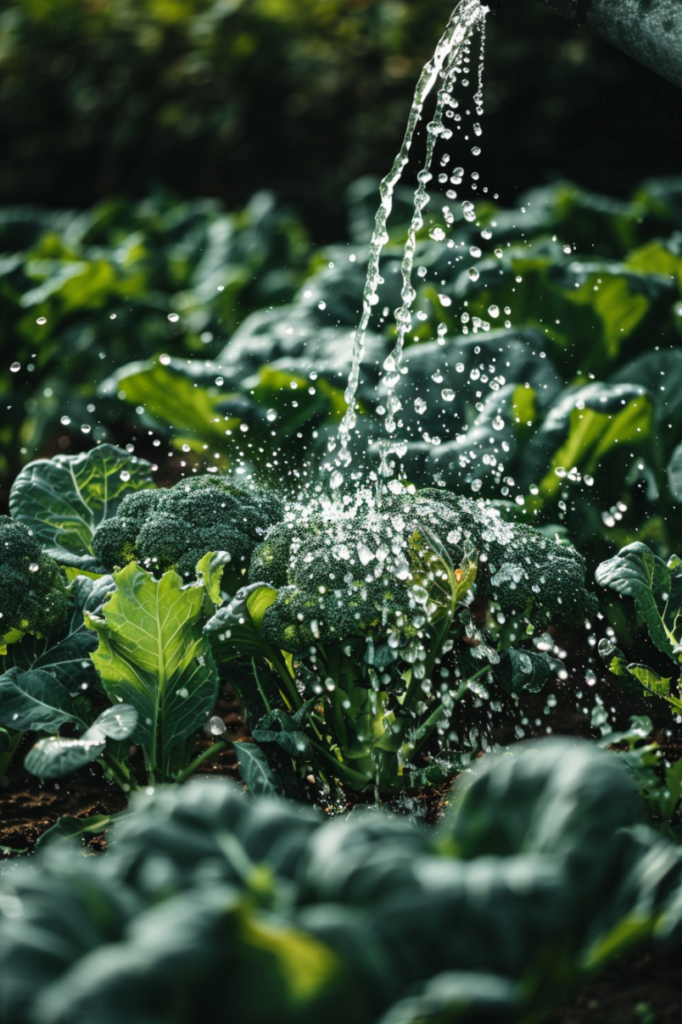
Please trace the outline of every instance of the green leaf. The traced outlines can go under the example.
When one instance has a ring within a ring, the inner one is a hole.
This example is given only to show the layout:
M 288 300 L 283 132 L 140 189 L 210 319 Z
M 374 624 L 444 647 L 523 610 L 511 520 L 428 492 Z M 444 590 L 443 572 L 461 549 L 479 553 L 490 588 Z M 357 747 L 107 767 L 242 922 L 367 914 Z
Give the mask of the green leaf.
M 218 679 L 209 644 L 202 632 L 203 587 L 182 587 L 182 579 L 170 570 L 158 580 L 135 564 L 131 563 L 114 576 L 116 591 L 102 609 L 103 618 L 93 617 L 91 621 L 99 636 L 100 645 L 92 657 L 105 689 L 113 703 L 120 700 L 133 706 L 139 715 L 133 742 L 148 748 L 154 765 L 167 765 L 171 750 L 204 724 L 217 697 Z
M 192 378 L 192 363 L 182 360 L 172 360 L 163 364 L 155 360 L 125 365 L 100 385 L 100 393 L 105 396 L 117 396 L 136 406 L 144 406 L 146 412 L 161 423 L 171 425 L 174 433 L 181 433 L 191 439 L 226 447 L 226 429 L 234 430 L 240 421 L 230 416 L 221 415 L 218 408 L 226 397 L 217 387 L 209 390 Z
M 113 815 L 100 814 L 85 818 L 81 818 L 67 815 L 61 817 L 48 829 L 41 835 L 35 844 L 36 848 L 45 846 L 61 839 L 68 839 L 88 834 L 98 834 L 104 831 L 112 821 Z
M 41 670 L 31 670 L 24 672 L 15 666 L 0 678 L 0 723 L 9 728 L 23 731 L 30 730 L 50 732 L 57 731 L 64 723 L 77 721 L 84 725 L 75 707 L 74 700 L 67 689 L 52 673 Z
M 277 795 L 279 788 L 264 753 L 255 743 L 245 742 L 239 742 L 234 745 L 241 777 L 251 793 L 255 796 Z
M 647 625 L 651 638 L 657 647 L 674 661 L 678 661 L 677 648 L 682 630 L 682 573 L 673 571 L 679 567 L 673 558 L 667 564 L 640 541 L 622 548 L 613 558 L 599 564 L 595 575 L 596 581 L 603 586 L 609 587 L 619 594 L 632 597 L 638 612 Z
M 204 631 L 209 638 L 219 661 L 227 661 L 242 655 L 264 654 L 268 657 L 272 657 L 274 653 L 261 638 L 259 624 L 266 609 L 276 598 L 278 590 L 266 584 L 256 583 L 240 589 L 232 600 L 213 615 L 206 624 Z M 251 614 L 251 607 L 259 620 L 255 622 Z
M 667 475 L 669 487 L 672 494 L 676 502 L 682 502 L 682 444 L 678 444 L 673 451 L 667 466 Z
M 640 386 L 621 384 L 590 384 L 578 390 L 570 389 L 556 405 L 529 446 L 529 457 L 539 468 L 547 466 L 547 458 L 551 458 L 549 470 L 539 484 L 541 495 L 546 499 L 555 497 L 563 484 L 556 470 L 578 468 L 586 474 L 595 474 L 602 459 L 612 449 L 627 442 L 639 443 L 649 435 L 653 420 L 653 402 Z
M 210 552 L 204 555 L 197 564 L 196 569 L 197 577 L 201 579 L 211 602 L 217 606 L 222 602 L 221 583 L 225 568 L 232 559 L 228 552 Z
M 138 714 L 134 707 L 129 704 L 119 704 L 106 709 L 98 717 L 89 728 L 87 735 L 94 736 L 97 731 L 104 736 L 118 741 L 126 739 L 131 736 L 137 726 Z
M 107 443 L 86 453 L 57 456 L 50 460 L 39 460 L 28 464 L 21 472 L 12 486 L 10 497 L 10 514 L 32 530 L 48 554 L 62 564 L 81 567 L 90 570 L 97 569 L 97 561 L 93 554 L 92 537 L 98 525 L 115 513 L 125 492 L 153 486 L 151 464 Z
M 251 592 L 246 602 L 247 607 L 251 620 L 257 629 L 260 629 L 265 612 L 276 599 L 278 591 L 274 588 L 267 585 L 262 585 Z
M 275 709 L 263 717 L 252 732 L 253 739 L 257 743 L 274 743 L 278 745 L 291 757 L 296 760 L 311 756 L 312 752 L 309 740 L 299 728 L 294 718 L 281 709 Z M 276 725 L 280 728 L 272 728 Z
M 530 650 L 519 650 L 510 648 L 501 652 L 499 664 L 495 671 L 501 686 L 509 693 L 517 695 L 524 692 L 538 693 L 548 681 L 555 678 L 561 667 L 561 662 L 551 657 L 545 652 Z
M 87 733 L 79 738 L 48 737 L 39 741 L 29 752 L 24 761 L 24 766 L 26 770 L 42 779 L 60 778 L 97 759 L 104 751 L 106 744 L 106 737 L 99 731 L 91 737 Z

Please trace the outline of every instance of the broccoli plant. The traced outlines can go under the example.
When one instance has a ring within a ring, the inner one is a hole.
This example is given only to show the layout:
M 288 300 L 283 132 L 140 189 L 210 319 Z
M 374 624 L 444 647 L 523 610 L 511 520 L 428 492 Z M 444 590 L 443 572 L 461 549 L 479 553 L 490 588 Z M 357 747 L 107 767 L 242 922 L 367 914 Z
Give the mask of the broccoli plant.
M 559 619 L 582 623 L 596 611 L 595 598 L 584 589 L 585 565 L 578 553 L 529 527 L 504 522 L 496 509 L 436 489 L 397 496 L 385 495 L 380 508 L 371 500 L 296 511 L 275 526 L 250 558 L 249 586 L 216 613 L 206 626 L 217 660 L 243 664 L 232 675 L 250 719 L 254 740 L 268 750 L 286 785 L 289 767 L 282 753 L 331 784 L 337 779 L 360 791 L 369 786 L 386 793 L 446 777 L 462 763 L 462 756 L 447 750 L 449 724 L 455 706 L 469 690 L 488 696 L 486 685 L 496 682 L 514 693 L 525 685 L 538 690 L 559 667 L 542 651 L 505 651 L 510 625 L 528 635 Z M 425 763 L 422 751 L 435 731 L 442 737 L 441 752 Z M 474 598 L 478 599 L 479 615 L 472 615 Z
M 245 575 L 251 553 L 270 527 L 283 518 L 283 505 L 274 494 L 253 488 L 241 487 L 221 477 L 206 475 L 184 480 L 168 489 L 134 491 L 123 497 L 115 515 L 100 524 L 93 537 L 94 554 L 108 570 L 122 568 L 134 560 L 157 574 L 172 569 L 186 579 L 194 577 L 197 562 L 207 553 L 220 550 L 228 554 L 232 578 L 235 582 Z
M 64 579 L 55 560 L 45 554 L 31 530 L 3 515 L 0 519 L 0 628 L 2 653 L 6 653 L 6 643 L 18 640 L 25 633 L 48 638 L 54 636 L 65 625 L 69 600 Z
M 66 583 L 56 562 L 45 554 L 32 532 L 26 526 L 3 516 L 0 520 L 0 662 L 15 663 L 15 645 L 24 651 L 23 639 L 27 637 L 26 648 L 30 646 L 49 647 L 52 639 L 63 631 L 68 617 L 69 599 Z M 13 716 L 2 716 L 0 722 L 5 728 L 0 729 L 0 778 L 2 778 L 22 734 L 21 728 Z
M 204 761 L 227 747 L 221 740 L 201 749 L 196 746 L 217 699 L 219 680 L 209 644 L 202 632 L 203 624 L 221 598 L 220 580 L 226 555 L 207 555 L 197 566 L 197 579 L 187 586 L 173 570 L 157 579 L 133 562 L 115 574 L 94 579 L 78 575 L 71 584 L 72 614 L 71 627 L 59 644 L 7 669 L 0 679 L 0 725 L 41 734 L 23 762 L 27 770 L 42 778 L 58 778 L 96 759 L 127 793 L 142 782 L 183 781 Z M 140 748 L 145 771 L 144 781 L 139 778 L 139 767 L 131 760 L 131 744 Z
M 682 660 L 682 561 L 676 554 L 665 561 L 650 550 L 646 543 L 636 542 L 621 549 L 615 556 L 599 565 L 596 572 L 597 582 L 621 595 L 633 598 L 637 612 L 646 625 L 652 642 L 672 663 L 677 677 L 660 675 L 655 669 L 645 664 L 629 661 L 615 643 L 615 638 L 602 639 L 598 651 L 607 662 L 612 673 L 624 679 L 635 679 L 647 694 L 659 697 L 668 702 L 676 714 L 682 714 L 682 680 L 680 676 Z
M 24 762 L 29 770 L 37 765 L 43 777 L 54 777 L 96 759 L 102 759 L 109 769 L 113 765 L 110 739 L 124 739 L 135 725 L 133 709 L 126 705 L 106 709 L 97 693 L 97 677 L 90 657 L 98 643 L 92 632 L 85 626 L 84 615 L 95 612 L 113 585 L 110 577 L 95 579 L 78 574 L 68 585 L 57 570 L 60 610 L 63 604 L 60 628 L 49 634 L 15 634 L 1 657 L 0 692 L 0 724 L 10 738 L 0 759 L 0 770 L 4 773 L 23 733 L 57 734 L 47 749 L 49 762 L 43 757 L 42 765 L 37 759 L 46 746 L 41 740 Z

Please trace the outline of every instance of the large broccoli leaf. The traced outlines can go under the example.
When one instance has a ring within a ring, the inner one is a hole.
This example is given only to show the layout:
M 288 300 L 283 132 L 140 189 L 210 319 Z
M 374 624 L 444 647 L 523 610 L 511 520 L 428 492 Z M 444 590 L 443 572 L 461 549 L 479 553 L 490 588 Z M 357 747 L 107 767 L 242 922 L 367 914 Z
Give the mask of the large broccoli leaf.
M 599 565 L 596 571 L 596 581 L 622 595 L 633 597 L 638 612 L 647 625 L 651 638 L 658 648 L 675 662 L 679 661 L 679 645 L 682 638 L 682 575 L 680 559 L 675 555 L 666 562 L 651 551 L 646 544 L 636 542 L 621 549 L 615 556 Z
M 87 569 L 98 569 L 98 563 L 93 554 L 92 537 L 98 524 L 114 514 L 125 492 L 153 486 L 151 464 L 109 444 L 105 444 L 86 453 L 57 456 L 50 460 L 38 460 L 27 465 L 15 480 L 10 493 L 11 516 L 31 529 L 49 555 L 62 564 Z
M 126 701 L 138 711 L 138 722 L 133 741 L 147 749 L 150 765 L 168 771 L 170 751 L 205 723 L 217 697 L 218 677 L 208 641 L 202 634 L 202 613 L 205 593 L 203 586 L 183 587 L 181 578 L 174 572 L 167 572 L 158 580 L 131 562 L 125 569 L 114 575 L 116 590 L 102 609 L 102 616 L 89 616 L 89 622 L 96 630 L 101 644 L 92 657 L 107 693 L 113 702 Z

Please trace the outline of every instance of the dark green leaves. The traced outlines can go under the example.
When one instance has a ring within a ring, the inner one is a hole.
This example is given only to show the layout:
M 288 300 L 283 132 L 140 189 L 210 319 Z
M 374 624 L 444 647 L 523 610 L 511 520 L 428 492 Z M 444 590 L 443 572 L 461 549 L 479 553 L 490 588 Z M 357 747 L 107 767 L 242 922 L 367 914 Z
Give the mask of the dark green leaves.
M 55 732 L 67 722 L 77 722 L 84 725 L 77 703 L 63 684 L 52 673 L 42 670 L 31 670 L 25 673 L 16 667 L 0 677 L 0 723 L 13 730 Z
M 91 541 L 96 527 L 115 512 L 124 493 L 129 490 L 153 486 L 150 464 L 111 445 L 106 444 L 77 456 L 66 455 L 31 463 L 22 470 L 13 485 L 10 496 L 11 515 L 32 530 L 48 554 L 62 564 L 97 570 L 97 561 L 93 554 Z
M 235 744 L 235 748 L 241 777 L 251 793 L 255 796 L 275 795 L 279 790 L 277 782 L 270 768 L 265 754 L 256 743 L 243 742 Z
M 657 647 L 674 661 L 678 663 L 680 653 L 679 646 L 682 635 L 682 574 L 680 561 L 675 555 L 666 563 L 643 543 L 636 542 L 623 548 L 612 558 L 600 564 L 596 572 L 596 580 L 603 586 L 609 587 L 619 594 L 633 598 L 638 612 L 647 625 L 651 638 Z
M 519 650 L 511 648 L 501 651 L 499 664 L 495 670 L 495 674 L 503 688 L 509 693 L 520 696 L 524 692 L 538 693 L 548 681 L 555 678 L 561 667 L 561 662 L 551 657 L 546 652 L 531 650 Z

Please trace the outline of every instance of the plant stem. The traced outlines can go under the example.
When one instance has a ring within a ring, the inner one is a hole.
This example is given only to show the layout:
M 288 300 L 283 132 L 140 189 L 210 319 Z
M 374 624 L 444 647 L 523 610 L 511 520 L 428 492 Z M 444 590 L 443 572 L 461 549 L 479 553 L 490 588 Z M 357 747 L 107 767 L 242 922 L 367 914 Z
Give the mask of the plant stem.
M 10 749 L 0 756 L 0 781 L 4 778 L 6 771 L 23 735 L 23 731 L 17 731 L 13 737 Z
M 215 743 L 200 754 L 184 769 L 175 776 L 175 783 L 180 784 L 184 783 L 190 775 L 206 761 L 234 744 L 229 741 L 220 740 Z
M 257 669 L 255 660 L 255 656 L 251 658 L 254 677 L 256 681 L 257 687 L 264 703 L 267 713 L 270 713 L 271 707 L 267 697 L 263 689 Z
M 116 781 L 124 792 L 127 793 L 137 788 L 137 784 L 130 772 L 109 752 L 105 749 L 102 755 L 101 759 L 109 770 L 110 770 Z

